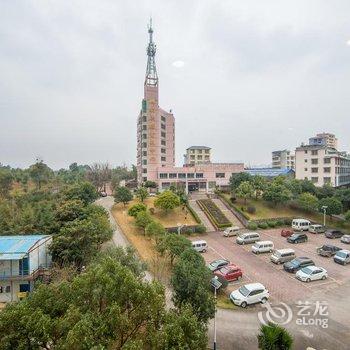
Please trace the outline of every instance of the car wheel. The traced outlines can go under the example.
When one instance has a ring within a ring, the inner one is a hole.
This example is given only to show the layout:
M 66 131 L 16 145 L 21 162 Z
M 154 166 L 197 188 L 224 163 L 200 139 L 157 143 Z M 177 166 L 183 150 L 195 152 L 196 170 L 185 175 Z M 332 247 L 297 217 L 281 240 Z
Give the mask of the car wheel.
M 207 253 L 205 252 L 208 250 L 204 249 L 202 251 L 203 253 Z
M 323 277 L 322 275 L 322 280 L 325 280 L 326 278 L 325 274 Z
M 312 280 L 309 278 L 307 278 L 306 281 L 308 283 Z
M 246 302 L 242 302 L 241 305 L 242 308 L 246 308 L 247 307 L 247 303 Z
M 265 296 L 263 299 L 262 297 L 261 303 L 264 304 L 267 302 L 267 298 Z

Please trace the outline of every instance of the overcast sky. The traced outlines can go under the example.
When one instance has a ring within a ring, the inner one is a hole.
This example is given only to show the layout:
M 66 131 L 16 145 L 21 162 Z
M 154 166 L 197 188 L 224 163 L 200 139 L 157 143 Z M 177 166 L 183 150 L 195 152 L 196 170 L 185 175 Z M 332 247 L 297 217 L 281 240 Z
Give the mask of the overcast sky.
M 108 161 L 113 165 L 134 163 L 136 155 L 136 120 L 141 104 L 146 63 L 147 25 L 149 17 L 153 16 L 154 36 L 157 46 L 156 62 L 160 81 L 160 106 L 166 110 L 172 109 L 176 119 L 176 162 L 181 165 L 184 149 L 191 145 L 212 146 L 214 161 L 243 161 L 246 165 L 271 163 L 271 150 L 293 148 L 318 132 L 327 131 L 337 134 L 342 149 L 350 151 L 350 0 L 255 1 L 221 0 L 132 1 L 102 0 L 11 1 L 1 0 L 0 6 L 0 162 L 14 166 L 29 166 L 38 155 L 53 168 L 67 167 L 71 162 L 86 163 Z

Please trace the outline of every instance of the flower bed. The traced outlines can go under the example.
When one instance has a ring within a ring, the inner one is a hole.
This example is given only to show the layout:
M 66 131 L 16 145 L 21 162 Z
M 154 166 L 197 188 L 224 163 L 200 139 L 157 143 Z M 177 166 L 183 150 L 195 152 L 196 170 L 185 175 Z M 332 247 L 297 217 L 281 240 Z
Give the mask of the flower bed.
M 197 203 L 206 214 L 209 219 L 214 226 L 218 229 L 226 228 L 231 226 L 231 223 L 215 203 L 210 199 L 200 199 L 202 200 L 197 200 Z

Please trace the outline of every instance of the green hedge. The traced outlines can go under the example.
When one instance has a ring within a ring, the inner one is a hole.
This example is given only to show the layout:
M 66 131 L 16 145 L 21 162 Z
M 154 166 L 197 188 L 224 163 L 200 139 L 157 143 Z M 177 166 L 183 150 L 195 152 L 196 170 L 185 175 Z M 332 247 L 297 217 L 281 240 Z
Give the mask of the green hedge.
M 212 223 L 217 229 L 221 229 L 223 228 L 230 227 L 232 224 L 222 212 L 216 204 L 210 199 L 200 199 L 202 200 L 197 200 L 198 205 L 199 205 L 204 212 L 205 212 Z
M 187 202 L 186 205 L 186 206 L 189 212 L 191 213 L 195 220 L 198 224 L 202 224 L 202 223 L 198 215 L 197 214 Z

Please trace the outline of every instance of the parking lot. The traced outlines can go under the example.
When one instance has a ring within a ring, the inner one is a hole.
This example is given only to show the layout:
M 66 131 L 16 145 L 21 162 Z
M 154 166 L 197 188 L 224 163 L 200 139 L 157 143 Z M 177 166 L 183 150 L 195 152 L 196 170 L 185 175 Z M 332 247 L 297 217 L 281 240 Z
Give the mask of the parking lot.
M 302 282 L 296 279 L 294 274 L 283 271 L 283 265 L 276 265 L 270 261 L 270 253 L 256 255 L 251 252 L 251 244 L 243 245 L 236 244 L 236 237 L 223 237 L 222 232 L 214 232 L 203 235 L 197 238 L 191 236 L 191 240 L 204 239 L 207 241 L 209 247 L 207 252 L 203 254 L 205 261 L 209 262 L 220 258 L 224 258 L 239 266 L 243 271 L 243 278 L 238 281 L 230 283 L 228 287 L 229 291 L 239 288 L 240 285 L 253 282 L 259 282 L 266 286 L 270 292 L 270 297 L 271 301 L 280 301 L 288 303 L 311 297 L 314 293 L 320 291 L 325 292 L 341 285 L 350 278 L 350 264 L 345 266 L 340 265 L 334 262 L 332 258 L 321 257 L 317 254 L 316 249 L 324 244 L 332 244 L 340 247 L 344 249 L 350 249 L 349 245 L 340 242 L 340 239 L 328 239 L 322 234 L 317 234 L 307 233 L 309 239 L 307 243 L 292 244 L 288 243 L 285 237 L 280 236 L 281 229 L 258 230 L 262 241 L 268 240 L 274 242 L 275 249 L 291 248 L 295 250 L 296 257 L 309 257 L 314 261 L 315 265 L 325 268 L 328 272 L 328 278 L 325 280 L 314 281 L 309 283 Z

